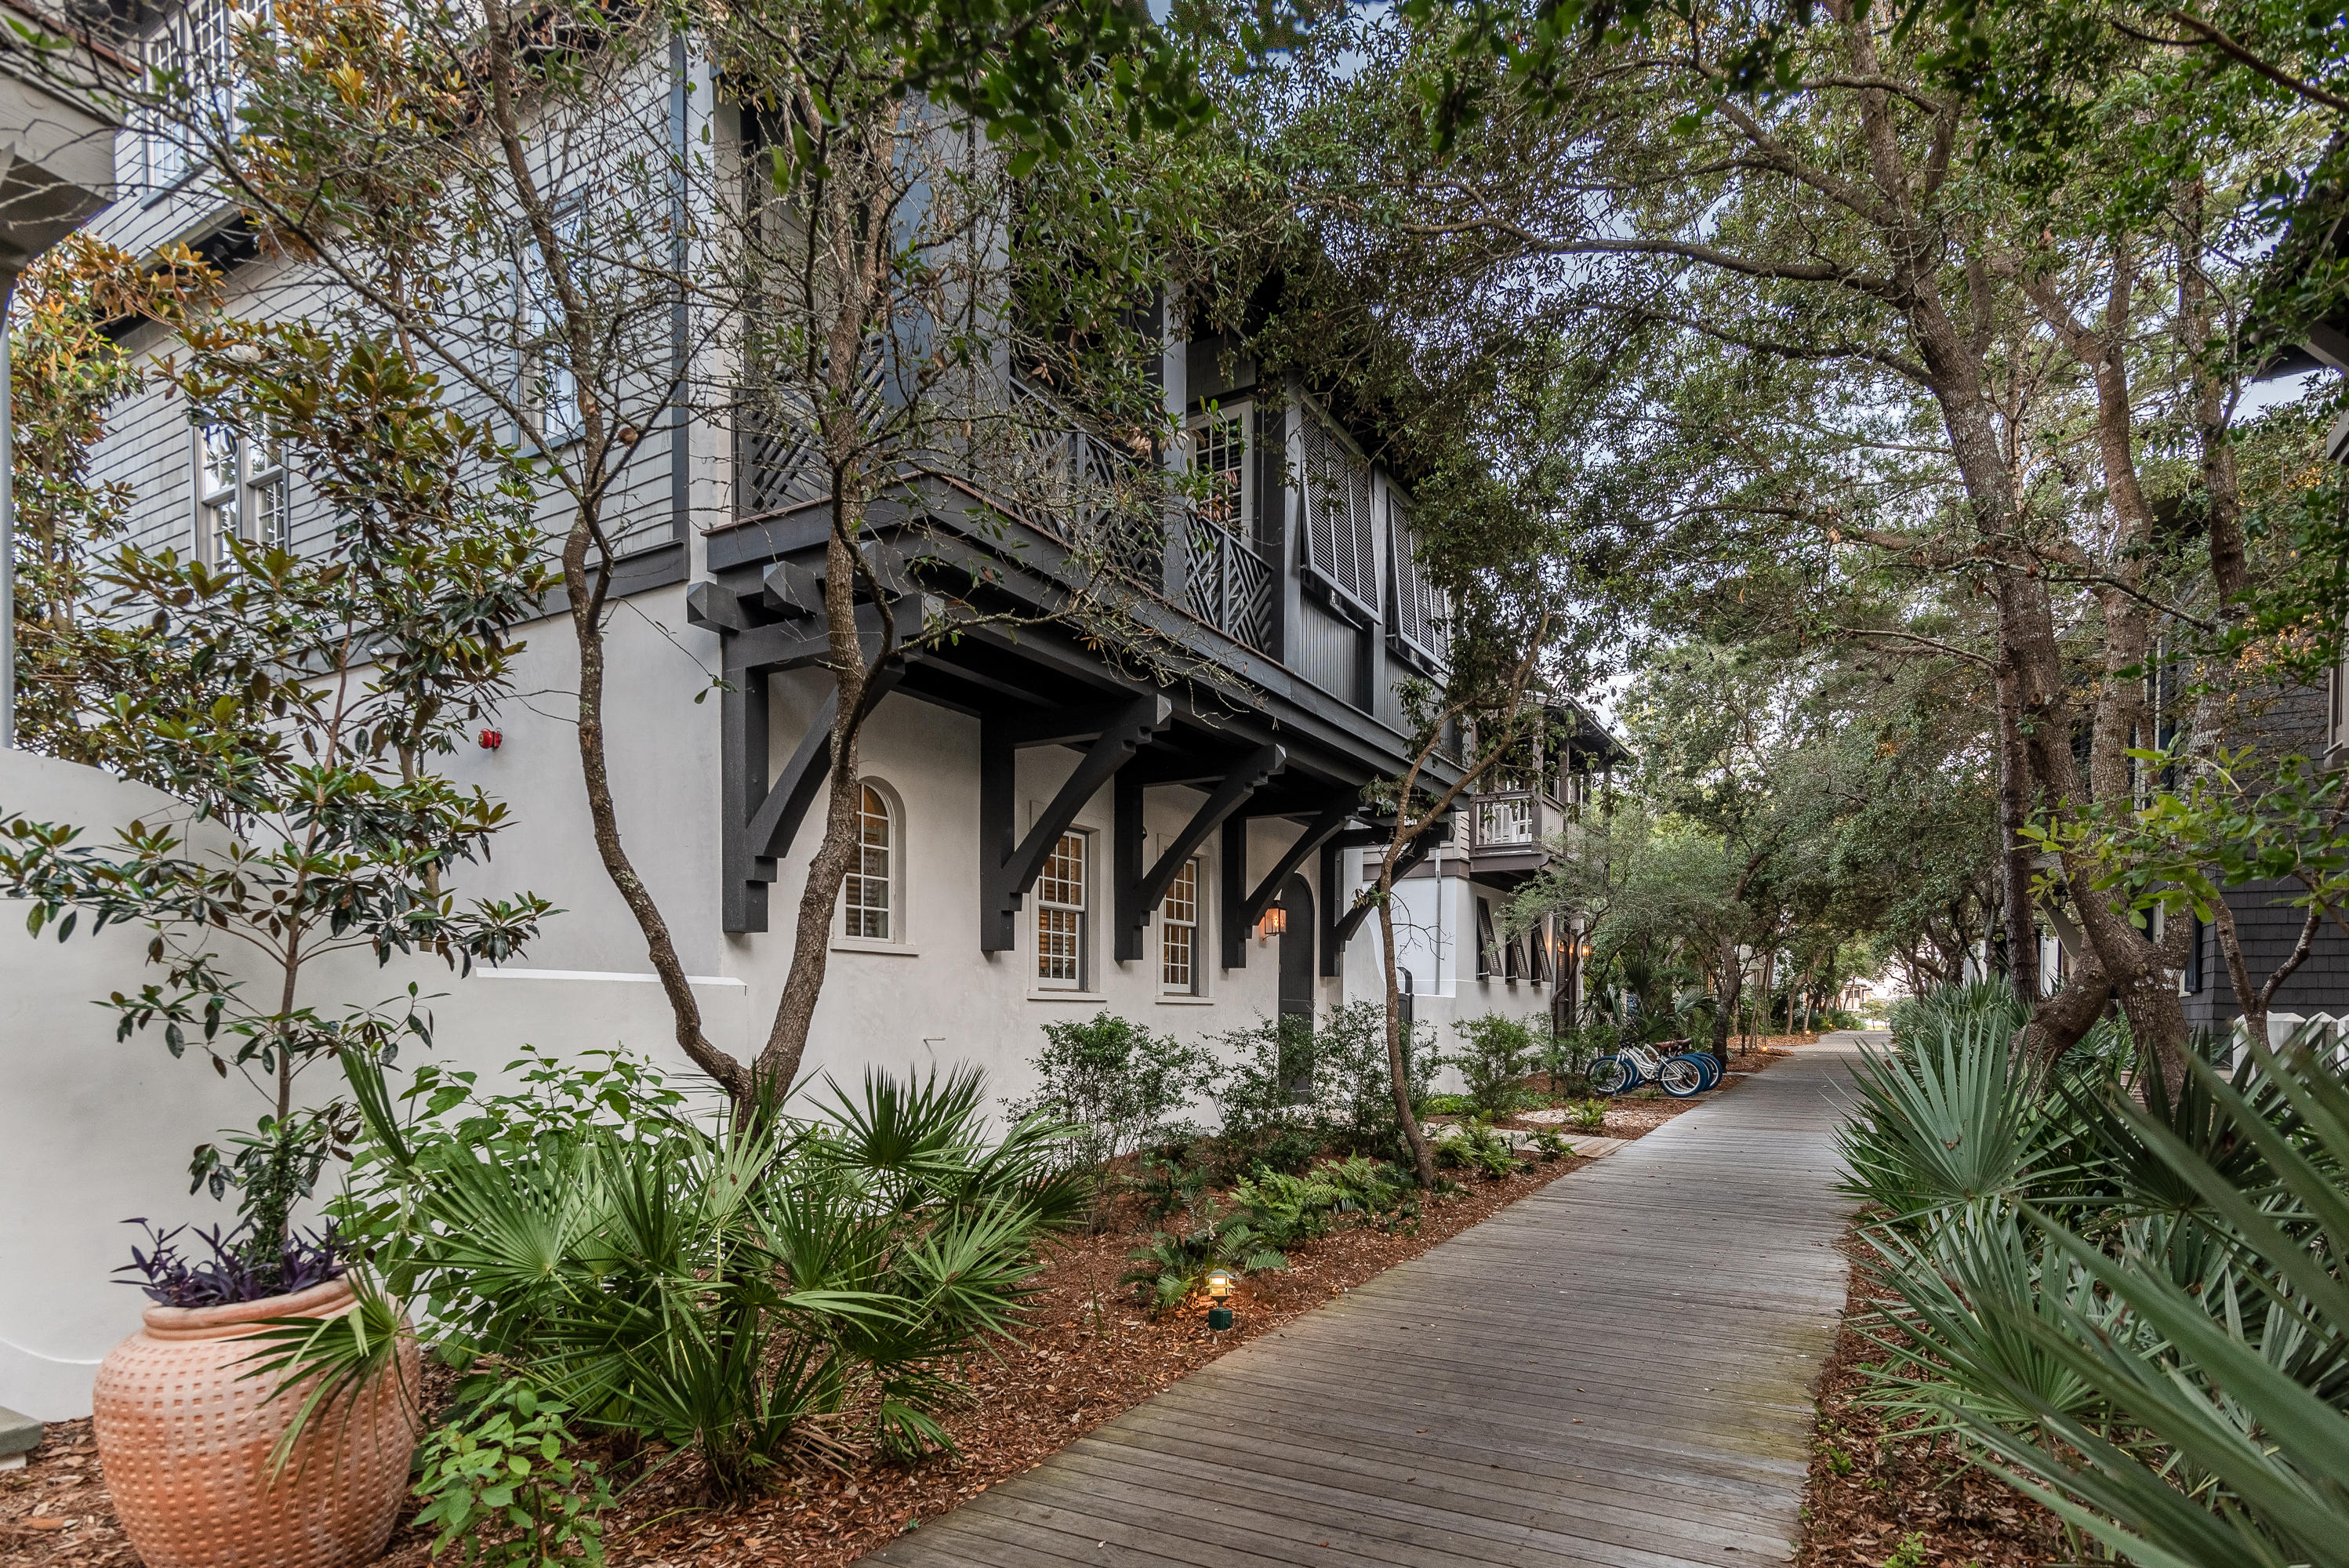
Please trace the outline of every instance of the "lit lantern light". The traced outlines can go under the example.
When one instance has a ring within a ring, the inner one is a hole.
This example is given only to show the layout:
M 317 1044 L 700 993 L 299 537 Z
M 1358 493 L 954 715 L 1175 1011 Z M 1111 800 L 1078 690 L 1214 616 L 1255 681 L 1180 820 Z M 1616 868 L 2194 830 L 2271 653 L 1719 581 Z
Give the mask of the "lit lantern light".
M 1211 1304 L 1208 1317 L 1208 1326 L 1211 1331 L 1225 1331 L 1234 1326 L 1235 1314 L 1229 1305 L 1234 1282 L 1230 1272 L 1217 1268 L 1207 1274 L 1206 1286 Z
M 1267 940 L 1285 934 L 1288 923 L 1288 912 L 1284 906 L 1277 903 L 1266 909 L 1258 923 L 1257 931 L 1260 940 Z

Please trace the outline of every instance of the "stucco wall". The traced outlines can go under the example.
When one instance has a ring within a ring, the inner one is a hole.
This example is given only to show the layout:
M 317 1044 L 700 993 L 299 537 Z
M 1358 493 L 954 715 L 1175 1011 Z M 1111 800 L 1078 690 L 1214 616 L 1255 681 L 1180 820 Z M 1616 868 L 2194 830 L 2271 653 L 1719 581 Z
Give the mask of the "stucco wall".
M 145 935 L 124 930 L 35 944 L 14 910 L 0 913 L 0 1403 L 51 1419 L 84 1413 L 94 1364 L 134 1323 L 143 1297 L 109 1279 L 133 1236 L 119 1222 L 135 1214 L 171 1223 L 230 1218 L 227 1207 L 185 1192 L 188 1151 L 223 1126 L 249 1126 L 265 1105 L 249 1089 L 142 1037 L 118 1043 L 94 998 L 142 983 Z M 886 785 L 904 807 L 902 940 L 885 950 L 836 943 L 804 1068 L 853 1085 L 868 1065 L 919 1071 L 969 1062 L 984 1068 L 998 1097 L 1028 1094 L 1042 1024 L 1109 1009 L 1194 1040 L 1249 1025 L 1278 1009 L 1278 951 L 1250 939 L 1246 968 L 1220 971 L 1215 839 L 1204 845 L 1203 995 L 1162 996 L 1154 955 L 1123 965 L 1110 960 L 1109 790 L 1089 801 L 1077 824 L 1095 830 L 1095 981 L 1077 995 L 1037 989 L 1031 902 L 1014 952 L 985 955 L 978 947 L 978 723 L 954 711 L 894 696 L 874 715 L 860 772 Z M 440 1058 L 494 1076 L 527 1043 L 569 1053 L 620 1044 L 655 1058 L 685 1088 L 701 1082 L 683 1058 L 639 934 L 596 859 L 581 785 L 572 706 L 576 661 L 563 621 L 532 626 L 512 698 L 495 717 L 501 748 L 463 747 L 444 769 L 507 801 L 514 813 L 490 861 L 451 879 L 460 897 L 533 890 L 562 906 L 529 953 L 502 972 L 460 976 L 425 959 L 380 968 L 366 954 L 347 954 L 306 975 L 305 1000 L 380 1003 L 415 980 L 429 1001 Z M 792 953 L 791 930 L 815 825 L 806 829 L 771 895 L 770 933 L 728 937 L 719 924 L 719 703 L 694 701 L 716 660 L 715 640 L 684 624 L 681 589 L 641 594 L 613 619 L 607 727 L 625 844 L 667 915 L 715 1044 L 746 1057 L 763 1041 Z M 1494 1010 L 1537 1016 L 1547 1009 L 1547 987 L 1474 979 L 1473 885 L 1454 874 L 1402 884 L 1403 960 L 1418 982 L 1417 1015 L 1453 1049 L 1452 1021 Z M 0 754 L 0 811 L 90 826 L 95 841 L 130 818 L 184 810 L 158 794 L 88 769 L 14 753 Z M 1350 944 L 1338 976 L 1318 982 L 1320 1006 L 1383 995 L 1374 921 Z M 1042 748 L 1020 758 L 1020 824 L 1076 764 L 1073 751 Z M 815 707 L 813 687 L 778 681 L 773 731 L 780 763 Z M 1268 872 L 1299 827 L 1260 820 L 1248 826 L 1252 879 Z M 1194 790 L 1152 790 L 1148 830 L 1171 835 L 1197 802 Z

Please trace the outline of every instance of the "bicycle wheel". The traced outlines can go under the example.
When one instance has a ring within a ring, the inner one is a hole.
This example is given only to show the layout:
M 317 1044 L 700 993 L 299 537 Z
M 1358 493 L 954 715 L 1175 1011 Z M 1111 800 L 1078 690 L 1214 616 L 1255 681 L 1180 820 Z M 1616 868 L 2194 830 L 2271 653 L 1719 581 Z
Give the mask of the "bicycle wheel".
M 1722 1081 L 1723 1070 L 1720 1062 L 1708 1051 L 1692 1051 L 1684 1054 L 1687 1059 L 1697 1065 L 1703 1076 L 1702 1090 L 1711 1090 Z
M 1657 1080 L 1668 1095 L 1677 1099 L 1691 1098 L 1702 1091 L 1704 1085 L 1704 1074 L 1687 1056 L 1675 1056 L 1661 1064 Z
M 1604 1095 L 1615 1095 L 1637 1081 L 1637 1074 L 1620 1057 L 1610 1055 L 1596 1058 L 1591 1064 L 1588 1075 L 1590 1085 L 1595 1092 Z

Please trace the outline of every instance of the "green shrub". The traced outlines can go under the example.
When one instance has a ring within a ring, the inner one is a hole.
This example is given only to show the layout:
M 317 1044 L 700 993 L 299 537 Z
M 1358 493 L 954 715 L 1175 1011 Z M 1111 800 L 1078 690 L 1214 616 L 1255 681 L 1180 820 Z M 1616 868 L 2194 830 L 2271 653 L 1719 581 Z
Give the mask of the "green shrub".
M 1466 1082 L 1468 1098 L 1477 1111 L 1489 1118 L 1504 1116 L 1518 1109 L 1519 1087 L 1539 1056 L 1541 1044 L 1533 1026 L 1522 1019 L 1490 1014 L 1454 1024 L 1464 1047 L 1459 1054 L 1443 1058 L 1443 1064 L 1458 1069 Z
M 587 1086 L 550 1067 L 530 1097 L 448 1099 L 444 1079 L 403 1122 L 376 1067 L 346 1062 L 369 1134 L 354 1191 L 334 1216 L 370 1253 L 389 1293 L 417 1301 L 459 1357 L 495 1357 L 567 1405 L 577 1421 L 698 1449 L 716 1492 L 748 1491 L 817 1418 L 835 1415 L 870 1389 L 877 1440 L 895 1452 L 946 1443 L 933 1410 L 958 1396 L 939 1367 L 1011 1327 L 1042 1236 L 1081 1221 L 1089 1183 L 1070 1172 L 1062 1130 L 1034 1118 L 988 1141 L 982 1079 L 968 1070 L 910 1084 L 871 1071 L 855 1096 L 833 1087 L 823 1121 L 758 1114 L 705 1123 L 678 1112 L 657 1074 L 640 1067 Z M 287 1375 L 342 1355 L 331 1327 L 307 1332 Z M 600 1106 L 603 1118 L 534 1114 L 547 1106 Z
M 1541 1160 L 1550 1161 L 1572 1155 L 1571 1147 L 1560 1134 L 1550 1129 L 1545 1128 L 1537 1130 L 1532 1136 L 1532 1143 Z
M 1046 1044 L 1031 1062 L 1041 1081 L 1036 1095 L 1006 1108 L 1012 1119 L 1041 1115 L 1077 1129 L 1067 1145 L 1073 1158 L 1097 1168 L 1147 1145 L 1187 1139 L 1194 1131 L 1181 1117 L 1212 1078 L 1216 1064 L 1208 1052 L 1104 1011 L 1087 1020 L 1043 1025 Z
M 1903 1226 L 1925 1223 L 1951 1208 L 2016 1201 L 2033 1181 L 2046 1178 L 2047 1157 L 2061 1137 L 2057 1102 L 2037 1091 L 2028 1060 L 2010 1049 L 2008 1018 L 2001 1014 L 1948 1012 L 1912 1017 L 1903 1044 L 1888 1052 L 1868 1052 L 1854 1077 L 1858 1106 L 1837 1136 L 1848 1170 L 1842 1190 L 1889 1211 Z
M 1993 1047 L 2014 1015 L 2003 997 L 1978 993 L 1926 998 L 1900 1015 L 1902 1081 L 1881 1078 L 1845 1136 L 1872 1159 L 1860 1181 L 1899 1216 L 1868 1232 L 1896 1298 L 1869 1330 L 1890 1354 L 1877 1377 L 1876 1403 L 1957 1434 L 1980 1463 L 2125 1561 L 2193 1568 L 2246 1563 L 2349 1568 L 2349 1295 L 2342 1266 L 2349 1253 L 2349 1088 L 2314 1057 L 2306 1030 L 2277 1054 L 2258 1047 L 2231 1078 L 2213 1065 L 2218 1041 L 2196 1040 L 2184 1088 L 2174 1093 L 2151 1071 L 2124 1082 L 2095 1047 L 2055 1082 L 2012 1073 Z M 1961 1153 L 1970 1139 L 1989 1145 L 1975 1161 Z
M 1244 1178 L 1233 1186 L 1229 1196 L 1237 1211 L 1266 1243 L 1280 1247 L 1324 1235 L 1345 1194 L 1339 1187 L 1319 1180 L 1260 1169 L 1250 1178 Z
M 1214 1173 L 1210 1167 L 1186 1165 L 1180 1158 L 1160 1159 L 1145 1151 L 1137 1159 L 1137 1173 L 1125 1179 L 1128 1189 L 1139 1198 L 1146 1216 L 1156 1224 L 1194 1204 L 1211 1184 Z
M 1325 1147 L 1396 1160 L 1407 1151 L 1392 1100 L 1382 1005 L 1364 1001 L 1331 1009 L 1314 1026 L 1292 1015 L 1225 1035 L 1221 1043 L 1231 1060 L 1212 1090 L 1223 1118 L 1220 1161 L 1226 1174 L 1237 1177 L 1259 1163 L 1294 1171 Z M 1433 1030 L 1421 1025 L 1407 1047 L 1408 1092 L 1417 1114 L 1425 1104 Z
M 458 1563 L 521 1568 L 574 1563 L 595 1568 L 604 1562 L 598 1513 L 614 1501 L 595 1463 L 567 1457 L 574 1439 L 564 1419 L 570 1408 L 521 1380 L 480 1378 L 461 1392 L 455 1418 L 428 1435 L 419 1453 L 415 1493 L 427 1501 L 413 1522 L 438 1531 L 429 1551 L 436 1561 L 453 1545 Z
M 1591 1062 L 1615 1050 L 1620 1035 L 1613 1024 L 1601 1020 L 1595 1020 L 1548 1037 L 1538 1052 L 1538 1063 L 1556 1088 L 1586 1083 Z
M 1455 1124 L 1448 1135 L 1435 1141 L 1434 1151 L 1439 1163 L 1480 1172 L 1488 1179 L 1500 1179 L 1523 1168 L 1509 1142 L 1494 1130 L 1489 1119 L 1470 1119 Z

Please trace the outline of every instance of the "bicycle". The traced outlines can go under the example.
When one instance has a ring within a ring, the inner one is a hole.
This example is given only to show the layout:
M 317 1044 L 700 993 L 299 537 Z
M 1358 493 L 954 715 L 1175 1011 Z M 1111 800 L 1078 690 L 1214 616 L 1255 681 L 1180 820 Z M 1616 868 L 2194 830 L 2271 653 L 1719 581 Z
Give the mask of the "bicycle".
M 1615 1053 L 1595 1059 L 1589 1070 L 1589 1080 L 1595 1092 L 1609 1096 L 1626 1093 L 1651 1081 L 1675 1099 L 1690 1098 L 1710 1087 L 1710 1077 L 1691 1053 L 1678 1053 L 1660 1058 L 1654 1051 L 1641 1045 L 1621 1046 Z

